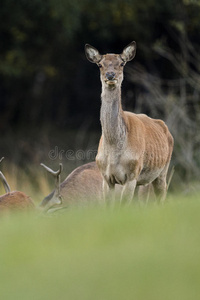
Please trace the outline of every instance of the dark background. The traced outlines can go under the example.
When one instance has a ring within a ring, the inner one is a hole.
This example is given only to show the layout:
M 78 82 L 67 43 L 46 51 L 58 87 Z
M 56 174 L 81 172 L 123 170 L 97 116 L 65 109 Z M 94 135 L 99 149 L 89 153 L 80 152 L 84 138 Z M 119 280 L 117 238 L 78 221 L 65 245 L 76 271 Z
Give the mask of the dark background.
M 99 118 L 101 85 L 98 68 L 86 60 L 84 52 L 85 42 L 93 45 L 102 53 L 112 52 L 119 53 L 134 39 L 137 44 L 136 58 L 126 66 L 122 92 L 124 109 L 146 113 L 152 117 L 162 119 L 166 121 L 175 139 L 175 147 L 172 163 L 176 168 L 176 182 L 198 182 L 200 173 L 200 107 L 200 51 L 200 0 L 148 0 L 144 1 L 128 0 L 93 1 L 89 0 L 30 0 L 2 0 L 0 11 L 0 132 L 1 136 L 0 155 L 5 157 L 12 163 L 23 168 L 29 165 L 36 165 L 43 161 L 49 164 L 62 161 L 71 168 L 95 158 L 84 154 L 89 150 L 96 150 L 101 131 Z M 49 154 L 57 145 L 60 155 L 52 159 Z M 75 151 L 70 157 L 65 153 L 69 150 Z M 78 150 L 84 151 L 81 155 L 77 155 Z

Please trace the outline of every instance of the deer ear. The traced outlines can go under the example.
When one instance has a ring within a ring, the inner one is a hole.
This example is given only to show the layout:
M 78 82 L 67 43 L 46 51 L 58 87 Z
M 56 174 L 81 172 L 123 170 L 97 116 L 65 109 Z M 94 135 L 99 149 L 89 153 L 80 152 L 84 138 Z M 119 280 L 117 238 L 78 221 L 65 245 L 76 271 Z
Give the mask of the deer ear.
M 136 42 L 134 41 L 132 42 L 127 46 L 123 49 L 123 51 L 121 55 L 122 61 L 123 59 L 126 63 L 127 62 L 133 59 L 136 53 Z
M 99 63 L 102 58 L 102 56 L 97 49 L 92 46 L 88 44 L 86 44 L 85 47 L 85 53 L 88 60 L 93 63 Z

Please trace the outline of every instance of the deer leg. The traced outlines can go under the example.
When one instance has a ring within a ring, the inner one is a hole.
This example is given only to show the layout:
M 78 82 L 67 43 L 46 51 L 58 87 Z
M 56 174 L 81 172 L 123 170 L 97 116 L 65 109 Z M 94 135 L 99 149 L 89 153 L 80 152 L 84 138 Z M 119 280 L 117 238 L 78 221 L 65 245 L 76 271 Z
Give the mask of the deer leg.
M 148 203 L 150 196 L 150 188 L 151 188 L 150 184 L 146 185 L 142 185 L 138 187 L 138 199 L 139 201 L 144 203 Z
M 136 182 L 138 181 L 135 180 L 131 180 L 133 181 L 129 181 L 123 186 L 123 190 L 122 190 L 120 202 L 123 203 L 123 202 L 129 204 L 132 202 L 136 186 Z
M 113 185 L 110 184 L 109 186 L 106 180 L 104 178 L 103 180 L 103 198 L 105 203 L 109 203 L 110 202 L 114 203 L 115 199 L 115 187 L 114 183 Z
M 155 179 L 152 183 L 154 188 L 154 193 L 155 191 L 156 198 L 158 202 L 162 202 L 163 203 L 166 197 L 167 190 L 166 175 L 165 177 L 161 175 L 159 177 Z
M 169 164 L 167 164 L 159 176 L 152 182 L 157 201 L 162 202 L 162 204 L 165 200 L 167 192 L 167 174 L 169 166 Z

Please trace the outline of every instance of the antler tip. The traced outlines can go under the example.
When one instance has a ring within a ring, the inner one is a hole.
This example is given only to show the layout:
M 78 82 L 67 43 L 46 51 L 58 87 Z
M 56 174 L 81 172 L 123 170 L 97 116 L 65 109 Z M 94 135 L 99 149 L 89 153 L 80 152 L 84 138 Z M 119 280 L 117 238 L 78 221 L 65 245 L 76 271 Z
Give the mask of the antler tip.
M 3 156 L 0 160 L 1 163 L 4 159 L 4 158 Z

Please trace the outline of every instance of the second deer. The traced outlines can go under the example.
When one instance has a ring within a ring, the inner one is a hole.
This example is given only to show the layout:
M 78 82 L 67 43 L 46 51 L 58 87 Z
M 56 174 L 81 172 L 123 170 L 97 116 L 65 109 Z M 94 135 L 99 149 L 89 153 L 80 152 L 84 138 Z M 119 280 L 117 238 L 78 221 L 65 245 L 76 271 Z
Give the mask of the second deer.
M 123 110 L 121 104 L 121 86 L 123 79 L 123 70 L 126 63 L 134 58 L 136 51 L 136 43 L 132 42 L 125 48 L 121 54 L 111 54 L 101 55 L 97 49 L 86 43 L 85 50 L 86 56 L 90 62 L 97 64 L 100 69 L 100 76 L 102 85 L 101 102 L 102 100 L 100 117 L 102 129 L 102 135 L 99 144 L 98 152 L 96 160 L 99 169 L 103 176 L 103 184 L 104 198 L 113 197 L 113 191 L 116 184 L 123 185 L 121 200 L 124 199 L 129 202 L 132 200 L 136 186 L 152 183 L 158 199 L 162 201 L 166 198 L 167 185 L 166 179 L 173 149 L 173 138 L 166 125 L 163 121 L 151 118 L 144 114 L 136 114 L 129 112 Z
M 102 196 L 102 177 L 95 162 L 90 162 L 79 167 L 69 174 L 65 180 L 60 184 L 60 176 L 62 169 L 62 165 L 60 164 L 60 169 L 56 172 L 51 169 L 43 164 L 41 164 L 45 169 L 55 177 L 55 190 L 50 194 L 44 198 L 40 205 L 40 206 L 44 211 L 61 209 L 74 205 L 78 204 L 79 205 L 92 202 L 93 203 L 97 202 L 101 202 Z
M 19 191 L 15 191 L 11 192 L 9 184 L 8 184 L 6 179 L 2 172 L 0 170 L 0 178 L 4 186 L 6 194 L 0 196 L 0 212 L 6 211 L 23 211 L 32 210 L 36 207 L 31 199 L 31 198 L 24 193 Z M 1 162 L 4 158 L 2 157 L 0 161 Z

